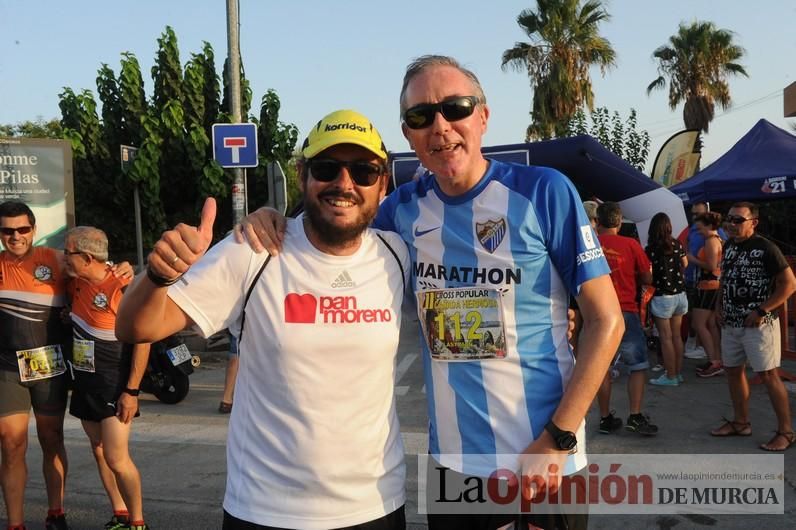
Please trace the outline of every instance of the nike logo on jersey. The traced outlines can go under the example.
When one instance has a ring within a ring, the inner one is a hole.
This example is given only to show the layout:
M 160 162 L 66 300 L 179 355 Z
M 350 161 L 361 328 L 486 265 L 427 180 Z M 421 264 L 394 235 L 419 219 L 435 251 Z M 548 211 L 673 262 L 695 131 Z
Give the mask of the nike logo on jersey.
M 416 226 L 414 232 L 414 237 L 421 237 L 424 235 L 436 230 L 440 228 L 439 226 L 433 228 L 425 230 L 419 230 Z

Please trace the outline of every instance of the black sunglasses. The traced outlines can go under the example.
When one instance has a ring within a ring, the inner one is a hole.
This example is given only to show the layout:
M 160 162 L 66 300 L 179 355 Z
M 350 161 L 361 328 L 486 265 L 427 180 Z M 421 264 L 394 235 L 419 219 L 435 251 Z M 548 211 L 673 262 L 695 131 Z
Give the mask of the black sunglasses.
M 447 121 L 452 122 L 461 120 L 471 116 L 480 100 L 477 96 L 460 96 L 437 103 L 427 103 L 417 105 L 408 109 L 403 113 L 402 120 L 410 129 L 420 129 L 428 127 L 433 123 L 436 115 L 439 111 Z
M 747 221 L 755 220 L 757 218 L 747 218 L 740 216 L 727 215 L 726 220 L 732 224 L 736 225 L 741 224 Z
M 16 232 L 22 235 L 28 234 L 32 231 L 33 227 L 31 226 L 21 226 L 19 227 L 0 227 L 0 233 L 7 236 L 12 236 Z
M 328 183 L 337 179 L 343 167 L 347 169 L 349 174 L 356 185 L 365 187 L 374 185 L 386 171 L 384 167 L 369 162 L 361 161 L 353 161 L 347 162 L 331 159 L 312 159 L 307 162 L 312 178 L 320 182 Z

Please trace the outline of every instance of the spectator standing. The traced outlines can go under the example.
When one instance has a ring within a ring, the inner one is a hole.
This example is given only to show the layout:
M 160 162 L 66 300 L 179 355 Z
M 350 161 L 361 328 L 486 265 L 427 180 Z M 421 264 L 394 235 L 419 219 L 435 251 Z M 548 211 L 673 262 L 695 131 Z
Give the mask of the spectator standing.
M 599 206 L 597 202 L 589 200 L 583 202 L 584 209 L 592 227 L 596 230 L 597 226 L 597 221 L 598 217 L 597 212 Z
M 93 227 L 81 226 L 70 230 L 67 234 L 64 252 L 67 272 L 72 278 L 68 285 L 73 333 L 73 353 L 71 362 L 75 379 L 70 405 L 70 414 L 79 419 L 89 440 L 103 486 L 112 505 L 113 517 L 104 527 L 109 530 L 149 530 L 144 521 L 141 476 L 130 455 L 128 445 L 133 418 L 138 416 L 138 398 L 141 380 L 145 373 L 151 344 L 125 345 L 117 339 L 114 332 L 117 311 L 123 292 L 131 279 L 114 277 L 108 265 L 108 239 L 103 231 Z
M 639 284 L 652 284 L 651 264 L 640 244 L 635 239 L 618 235 L 622 220 L 621 208 L 614 202 L 605 202 L 597 208 L 598 238 L 611 271 L 611 278 L 618 297 L 625 324 L 625 330 L 617 353 L 622 359 L 630 372 L 628 383 L 629 407 L 630 414 L 625 425 L 627 430 L 648 436 L 657 434 L 657 426 L 650 424 L 647 418 L 641 411 L 649 362 L 647 356 L 647 346 L 640 319 L 637 295 Z M 606 374 L 597 396 L 601 418 L 599 426 L 599 433 L 609 434 L 622 426 L 622 421 L 610 410 L 611 382 L 610 374 Z
M 720 345 L 720 333 L 715 317 L 716 300 L 719 287 L 720 265 L 722 253 L 722 240 L 718 233 L 721 222 L 721 215 L 714 212 L 708 212 L 696 216 L 694 225 L 704 241 L 704 245 L 696 255 L 689 252 L 687 256 L 689 265 L 698 268 L 700 272 L 694 295 L 689 301 L 691 324 L 701 342 L 708 356 L 708 361 L 697 369 L 697 376 L 702 377 L 713 377 L 724 373 L 721 362 Z
M 796 444 L 796 436 L 792 427 L 788 394 L 778 374 L 781 358 L 780 327 L 776 311 L 796 290 L 796 279 L 788 263 L 777 246 L 755 232 L 759 216 L 758 207 L 753 203 L 741 202 L 733 205 L 728 214 L 730 240 L 726 246 L 721 266 L 722 272 L 717 310 L 722 324 L 721 350 L 734 412 L 733 420 L 727 420 L 719 427 L 710 432 L 714 436 L 749 436 L 752 432 L 748 406 L 750 394 L 745 368 L 747 361 L 760 377 L 766 388 L 777 419 L 776 433 L 768 442 L 760 445 L 760 450 L 781 452 Z
M 705 237 L 697 225 L 697 217 L 710 213 L 709 204 L 704 202 L 698 202 L 691 205 L 692 222 L 678 238 L 685 246 L 687 254 L 697 256 L 700 249 L 704 247 Z M 695 359 L 705 359 L 709 357 L 707 351 L 701 341 L 699 333 L 696 333 L 694 337 L 688 337 L 693 326 L 691 320 L 692 315 L 689 311 L 685 319 L 683 337 L 688 339 L 684 347 L 684 357 Z M 693 308 L 698 305 L 697 292 L 702 270 L 698 265 L 689 261 L 685 271 L 684 276 L 689 308 Z M 722 242 L 727 240 L 727 233 L 719 226 L 718 234 Z
M 62 345 L 69 335 L 68 328 L 61 320 L 60 314 L 65 302 L 66 278 L 62 253 L 53 248 L 33 246 L 36 230 L 36 219 L 30 208 L 22 202 L 8 201 L 0 205 L 0 237 L 4 249 L 0 254 L 0 300 L 4 308 L 0 313 L 0 443 L 2 450 L 0 478 L 6 508 L 8 528 L 24 529 L 24 496 L 28 473 L 26 462 L 29 419 L 31 407 L 35 418 L 37 436 L 43 457 L 42 467 L 49 511 L 45 523 L 47 530 L 68 530 L 63 507 L 64 491 L 68 466 L 63 434 L 63 423 L 67 400 L 68 377 Z M 19 361 L 16 354 L 21 351 L 25 352 L 25 361 Z M 46 366 L 46 370 L 27 370 L 33 366 Z
M 238 339 L 232 333 L 228 331 L 229 345 L 229 349 L 225 374 L 225 378 L 223 394 L 217 411 L 222 414 L 227 414 L 231 413 L 233 402 L 235 385 L 238 371 L 239 361 L 239 356 Z
M 689 309 L 685 289 L 683 271 L 687 264 L 686 252 L 680 242 L 672 237 L 672 228 L 670 219 L 665 213 L 660 212 L 652 218 L 648 233 L 648 244 L 645 250 L 652 264 L 653 282 L 655 290 L 650 307 L 660 339 L 665 371 L 657 378 L 649 380 L 651 384 L 662 386 L 678 386 L 682 382 L 683 342 L 680 332 L 683 317 Z

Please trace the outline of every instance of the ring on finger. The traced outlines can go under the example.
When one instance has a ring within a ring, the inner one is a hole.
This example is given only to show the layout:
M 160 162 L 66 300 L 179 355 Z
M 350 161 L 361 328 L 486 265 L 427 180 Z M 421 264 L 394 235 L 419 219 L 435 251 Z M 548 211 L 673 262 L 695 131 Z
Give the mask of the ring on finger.
M 180 260 L 179 256 L 174 255 L 176 256 L 171 260 L 170 265 L 174 265 L 178 260 Z

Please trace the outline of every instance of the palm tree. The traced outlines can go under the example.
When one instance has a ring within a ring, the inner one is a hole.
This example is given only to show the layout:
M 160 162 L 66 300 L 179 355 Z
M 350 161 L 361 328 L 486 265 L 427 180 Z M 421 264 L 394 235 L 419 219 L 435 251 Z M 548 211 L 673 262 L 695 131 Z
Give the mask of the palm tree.
M 733 32 L 718 28 L 711 22 L 696 21 L 688 25 L 680 24 L 678 33 L 669 37 L 669 44 L 658 47 L 653 53 L 653 58 L 658 60 L 659 77 L 649 84 L 647 90 L 648 96 L 652 90 L 664 88 L 668 77 L 669 85 L 669 106 L 673 111 L 681 102 L 685 102 L 683 114 L 685 128 L 693 128 L 708 132 L 710 122 L 714 119 L 715 102 L 725 109 L 730 106 L 731 100 L 728 79 L 729 75 L 742 75 L 748 77 L 747 71 L 737 62 L 743 57 L 745 50 L 733 42 Z
M 532 122 L 526 130 L 526 139 L 565 136 L 568 122 L 585 104 L 592 111 L 594 97 L 589 71 L 591 66 L 598 65 L 604 75 L 607 68 L 615 65 L 616 54 L 609 41 L 599 35 L 599 24 L 610 19 L 600 0 L 537 0 L 537 10 L 524 9 L 517 18 L 517 22 L 532 42 L 517 42 L 514 47 L 503 52 L 501 66 L 504 71 L 508 68 L 527 72 L 533 88 Z

